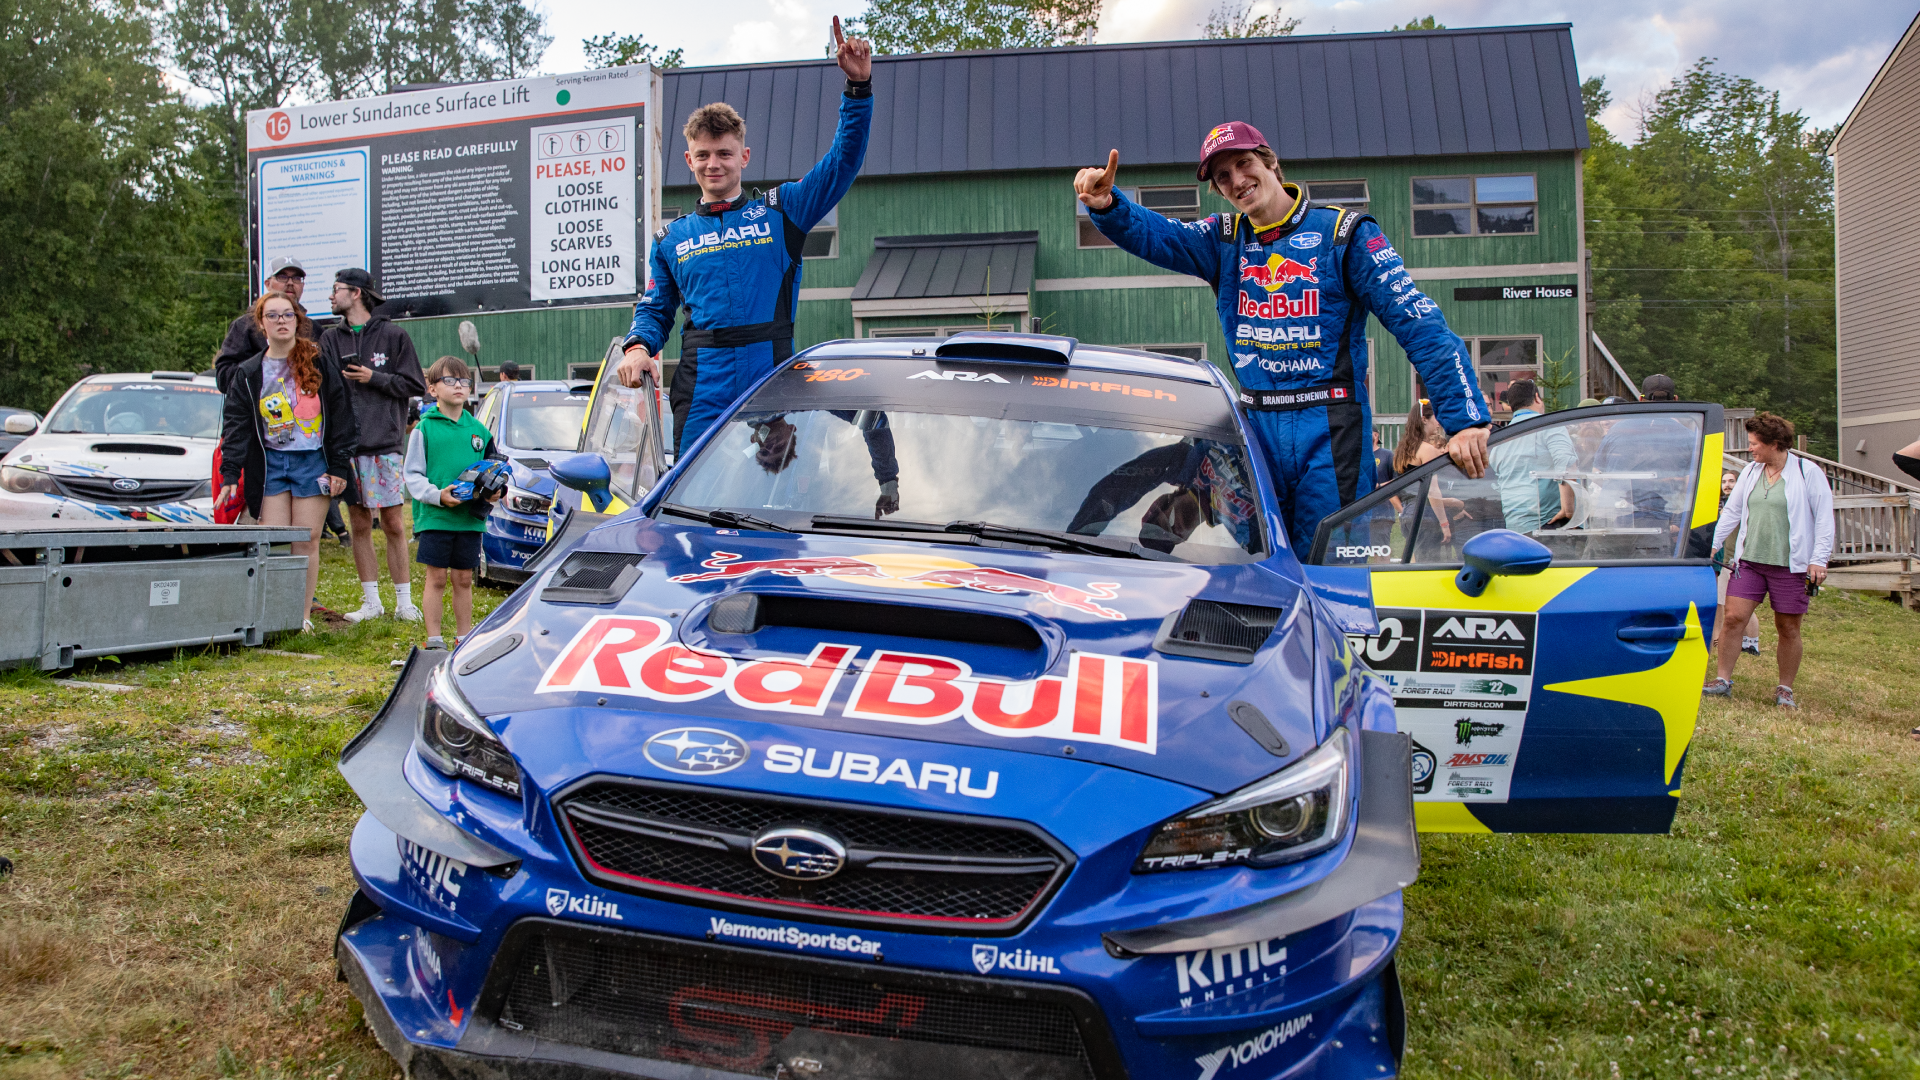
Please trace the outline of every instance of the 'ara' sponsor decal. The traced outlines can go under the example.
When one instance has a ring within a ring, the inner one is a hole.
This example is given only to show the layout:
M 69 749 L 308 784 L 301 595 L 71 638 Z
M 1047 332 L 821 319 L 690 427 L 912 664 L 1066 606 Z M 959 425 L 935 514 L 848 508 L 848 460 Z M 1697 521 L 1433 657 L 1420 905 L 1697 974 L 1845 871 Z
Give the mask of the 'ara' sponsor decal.
M 1083 588 L 993 567 L 984 567 L 945 557 L 886 554 L 800 557 L 743 561 L 739 554 L 717 550 L 700 563 L 703 571 L 669 577 L 678 584 L 736 578 L 764 572 L 786 577 L 821 576 L 873 586 L 893 588 L 960 588 L 996 594 L 1032 594 L 1077 611 L 1109 619 L 1123 619 L 1124 615 L 1097 602 L 1117 597 L 1118 583 L 1090 583 Z
M 865 657 L 841 715 L 886 723 L 933 725 L 960 719 L 981 732 L 1003 737 L 1037 737 L 1101 743 L 1153 754 L 1157 747 L 1158 664 L 1154 661 L 1084 652 L 1073 653 L 1066 674 L 1019 682 L 977 677 L 965 661 L 883 648 Z M 860 649 L 854 646 L 822 641 L 805 660 L 758 660 L 747 662 L 673 642 L 667 622 L 653 617 L 601 615 L 585 624 L 538 681 L 536 693 L 592 693 L 692 702 L 723 693 L 737 705 L 752 710 L 823 715 Z

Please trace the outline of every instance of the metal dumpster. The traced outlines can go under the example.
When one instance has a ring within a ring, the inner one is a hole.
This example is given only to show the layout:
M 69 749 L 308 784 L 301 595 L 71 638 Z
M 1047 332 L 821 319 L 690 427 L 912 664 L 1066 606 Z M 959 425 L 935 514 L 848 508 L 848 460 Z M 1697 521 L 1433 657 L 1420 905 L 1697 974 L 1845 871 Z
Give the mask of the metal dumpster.
M 0 523 L 0 668 L 32 662 L 47 670 L 71 667 L 77 659 L 120 652 L 222 643 L 261 644 L 269 632 L 298 629 L 307 614 L 306 557 L 272 549 L 307 537 L 301 528 L 150 523 Z

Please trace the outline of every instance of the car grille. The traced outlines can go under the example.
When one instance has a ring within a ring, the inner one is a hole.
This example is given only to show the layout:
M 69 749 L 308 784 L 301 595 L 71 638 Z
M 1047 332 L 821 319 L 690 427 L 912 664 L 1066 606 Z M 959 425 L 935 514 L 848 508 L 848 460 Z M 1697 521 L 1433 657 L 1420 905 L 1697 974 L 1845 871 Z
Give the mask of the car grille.
M 1072 857 L 1037 830 L 1024 825 L 865 809 L 808 801 L 751 797 L 675 785 L 596 781 L 563 796 L 558 803 L 585 873 L 610 887 L 731 902 L 747 908 L 801 909 L 810 917 L 933 932 L 1011 933 L 1034 914 L 1070 868 Z M 752 839 L 760 830 L 777 825 L 804 825 L 838 836 L 849 852 L 846 868 L 823 880 L 798 882 L 764 871 L 750 856 Z
M 527 1036 L 609 1052 L 763 1076 L 859 1077 L 863 1080 L 918 1080 L 926 1076 L 1016 1076 L 1033 1080 L 1088 1080 L 1116 1074 L 1110 1040 L 1096 1006 L 1077 991 L 1039 985 L 907 971 L 854 962 L 769 955 L 747 950 L 529 919 L 516 924 L 504 942 L 482 998 L 481 1013 Z
M 200 480 L 140 480 L 138 490 L 122 492 L 113 487 L 116 478 L 85 476 L 55 475 L 54 480 L 63 495 L 93 502 L 114 505 L 152 505 L 178 501 L 193 497 L 196 490 L 211 482 Z

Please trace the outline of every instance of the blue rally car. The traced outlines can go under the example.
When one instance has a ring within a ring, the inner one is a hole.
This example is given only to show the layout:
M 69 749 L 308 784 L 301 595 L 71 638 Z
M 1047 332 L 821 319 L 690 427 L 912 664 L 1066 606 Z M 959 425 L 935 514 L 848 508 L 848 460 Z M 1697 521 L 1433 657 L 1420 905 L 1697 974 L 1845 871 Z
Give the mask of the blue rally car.
M 547 467 L 552 460 L 576 452 L 592 386 L 549 380 L 524 380 L 495 384 L 477 410 L 476 417 L 493 432 L 496 446 L 511 462 L 510 488 L 488 515 L 478 575 L 482 581 L 511 586 L 527 579 L 525 564 L 547 541 L 547 518 L 555 488 Z
M 1408 1032 L 1394 962 L 1418 857 L 1416 830 L 1666 832 L 1698 703 L 1715 592 L 1700 536 L 1717 511 L 1718 407 L 1664 403 L 1559 412 L 1497 432 L 1489 474 L 1470 481 L 1441 458 L 1349 507 L 1309 539 L 1284 535 L 1266 468 L 1223 377 L 1209 365 L 1052 337 L 981 333 L 947 339 L 834 342 L 800 354 L 747 395 L 632 510 L 561 532 L 522 587 L 451 654 L 414 652 L 382 712 L 343 752 L 341 769 L 367 806 L 350 843 L 358 889 L 340 926 L 335 958 L 382 1043 L 412 1076 L 739 1078 L 1352 1078 L 1396 1075 Z M 554 463 L 555 476 L 605 505 L 606 463 L 585 454 Z

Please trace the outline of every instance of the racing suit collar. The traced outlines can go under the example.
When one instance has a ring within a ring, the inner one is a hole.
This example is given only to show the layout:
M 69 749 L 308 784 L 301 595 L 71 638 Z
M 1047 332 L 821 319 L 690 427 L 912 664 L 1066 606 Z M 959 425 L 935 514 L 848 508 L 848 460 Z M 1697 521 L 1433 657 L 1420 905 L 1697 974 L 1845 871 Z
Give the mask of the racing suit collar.
M 739 192 L 729 199 L 699 202 L 696 207 L 696 213 L 705 216 L 717 216 L 730 210 L 736 209 L 746 204 L 750 200 L 743 186 Z
M 1283 182 L 1282 187 L 1293 199 L 1292 207 L 1284 218 L 1278 223 L 1264 226 L 1256 224 L 1250 216 L 1246 216 L 1248 226 L 1254 233 L 1256 240 L 1265 245 L 1289 234 L 1299 227 L 1310 207 L 1299 186 Z

